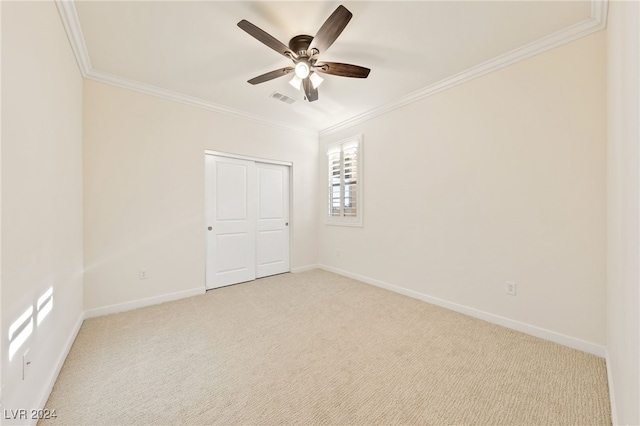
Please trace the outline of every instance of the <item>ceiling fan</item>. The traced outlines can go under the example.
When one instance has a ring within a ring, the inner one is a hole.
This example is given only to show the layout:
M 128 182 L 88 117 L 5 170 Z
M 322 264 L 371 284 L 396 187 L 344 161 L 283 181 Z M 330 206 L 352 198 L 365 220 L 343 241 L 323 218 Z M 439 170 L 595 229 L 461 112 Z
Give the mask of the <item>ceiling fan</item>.
M 352 13 L 341 4 L 323 24 L 314 37 L 307 35 L 298 35 L 292 38 L 287 46 L 253 24 L 245 20 L 240 21 L 237 25 L 251 36 L 282 55 L 292 60 L 294 65 L 269 72 L 247 81 L 251 84 L 259 84 L 294 72 L 295 76 L 289 83 L 298 90 L 303 89 L 309 103 L 318 99 L 318 87 L 323 80 L 317 73 L 322 73 L 344 77 L 359 78 L 365 78 L 369 75 L 370 69 L 355 65 L 332 62 L 318 62 L 318 56 L 329 48 L 342 32 L 352 17 Z

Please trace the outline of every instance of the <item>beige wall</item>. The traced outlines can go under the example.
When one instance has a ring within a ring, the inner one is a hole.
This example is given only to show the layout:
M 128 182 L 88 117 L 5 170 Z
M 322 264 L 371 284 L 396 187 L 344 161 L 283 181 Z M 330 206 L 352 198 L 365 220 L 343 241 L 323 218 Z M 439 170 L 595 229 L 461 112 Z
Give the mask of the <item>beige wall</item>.
M 1 259 L 1 306 L 3 409 L 38 407 L 41 403 L 84 311 L 204 288 L 204 149 L 293 162 L 292 263 L 293 269 L 320 263 L 328 267 L 598 345 L 607 345 L 620 423 L 639 424 L 640 347 L 639 314 L 638 101 L 628 87 L 638 89 L 638 4 L 611 2 L 607 38 L 603 31 L 420 101 L 340 133 L 321 137 L 321 147 L 356 133 L 364 133 L 365 216 L 363 229 L 323 225 L 326 163 L 316 138 L 88 81 L 83 84 L 53 2 L 1 4 L 2 58 Z M 7 330 L 12 321 L 52 284 L 54 288 L 54 309 L 18 353 L 30 347 L 34 363 L 27 381 L 20 380 L 19 356 L 9 362 Z M 504 295 L 504 281 L 517 281 L 518 296 Z M 609 93 L 605 98 L 605 47 L 609 74 Z M 609 108 L 608 151 L 606 147 L 605 103 Z M 148 280 L 137 279 L 140 267 L 148 270 Z M 605 204 L 607 208 L 609 239 L 605 237 Z M 605 246 L 610 269 L 605 275 Z
M 81 144 L 82 108 L 82 80 L 54 2 L 2 2 L 2 228 L 2 318 L 1 330 L 2 348 L 3 410 L 37 408 L 42 404 L 68 346 L 75 335 L 82 313 L 82 148 Z M 8 328 L 30 305 L 36 310 L 37 299 L 53 285 L 53 309 L 39 326 L 34 319 L 34 332 L 10 362 L 8 358 Z M 28 377 L 22 381 L 22 354 L 28 347 L 31 353 L 32 363 Z
M 607 213 L 608 221 L 607 262 L 607 344 L 611 394 L 615 409 L 614 418 L 619 424 L 640 425 L 640 238 L 640 184 L 640 109 L 639 105 L 640 87 L 640 8 L 638 2 L 626 2 L 614 1 L 609 3 L 609 14 L 607 32 L 608 145 L 607 182 L 608 186 Z
M 605 34 L 599 32 L 386 114 L 338 133 L 320 137 L 322 146 L 360 132 L 364 134 L 364 228 L 355 228 L 321 225 L 319 258 L 322 265 L 468 308 L 591 343 L 601 348 L 605 343 L 605 49 Z M 325 215 L 326 157 L 320 155 L 320 215 Z M 505 281 L 517 282 L 517 297 L 505 295 Z
M 204 290 L 205 256 L 204 190 L 204 150 L 210 150 L 293 162 L 292 269 L 317 263 L 317 201 L 314 191 L 317 186 L 317 137 L 296 133 L 90 81 L 84 81 L 84 209 L 85 309 L 90 310 L 107 306 L 197 289 Z M 144 267 L 150 277 L 145 280 L 138 279 L 138 271 Z

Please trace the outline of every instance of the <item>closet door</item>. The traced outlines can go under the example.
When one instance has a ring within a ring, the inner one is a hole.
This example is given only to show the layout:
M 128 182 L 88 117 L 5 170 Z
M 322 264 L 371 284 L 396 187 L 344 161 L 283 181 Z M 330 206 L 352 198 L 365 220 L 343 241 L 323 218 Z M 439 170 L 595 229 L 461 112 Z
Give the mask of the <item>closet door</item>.
M 255 248 L 256 234 L 256 185 L 255 164 L 251 161 L 206 155 L 206 168 L 207 237 L 206 287 L 210 289 L 236 283 L 253 280 L 256 276 Z
M 206 209 L 205 214 L 207 230 L 206 247 L 206 287 L 210 289 L 251 280 L 258 278 L 290 271 L 289 190 L 289 166 L 270 164 L 241 159 L 210 155 L 205 155 L 205 194 Z
M 256 253 L 256 274 L 258 278 L 290 271 L 289 236 L 289 167 L 285 166 L 261 163 L 256 163 L 257 177 L 258 183 Z

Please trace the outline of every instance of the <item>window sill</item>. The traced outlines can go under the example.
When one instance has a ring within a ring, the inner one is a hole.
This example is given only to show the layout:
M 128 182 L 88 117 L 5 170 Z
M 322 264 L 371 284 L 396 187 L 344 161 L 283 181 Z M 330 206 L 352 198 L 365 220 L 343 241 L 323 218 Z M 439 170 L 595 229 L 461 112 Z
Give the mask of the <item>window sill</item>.
M 363 225 L 361 220 L 355 221 L 350 221 L 330 220 L 326 220 L 324 225 L 333 226 L 337 226 L 358 227 L 363 227 Z

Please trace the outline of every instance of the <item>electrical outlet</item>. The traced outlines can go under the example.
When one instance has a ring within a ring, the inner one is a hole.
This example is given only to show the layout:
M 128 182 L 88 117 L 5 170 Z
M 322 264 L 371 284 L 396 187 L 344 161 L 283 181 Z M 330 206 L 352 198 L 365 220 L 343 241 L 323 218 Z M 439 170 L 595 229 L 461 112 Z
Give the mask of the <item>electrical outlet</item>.
M 516 295 L 516 283 L 507 281 L 506 284 L 505 289 L 505 293 L 509 295 Z
M 139 272 L 139 279 L 147 279 L 148 277 L 147 270 L 145 269 L 140 269 Z
M 341 255 L 341 251 L 340 249 L 336 249 L 336 257 L 340 257 Z
M 28 349 L 24 352 L 23 357 L 22 380 L 25 380 L 28 375 L 32 361 L 31 360 L 30 349 Z

